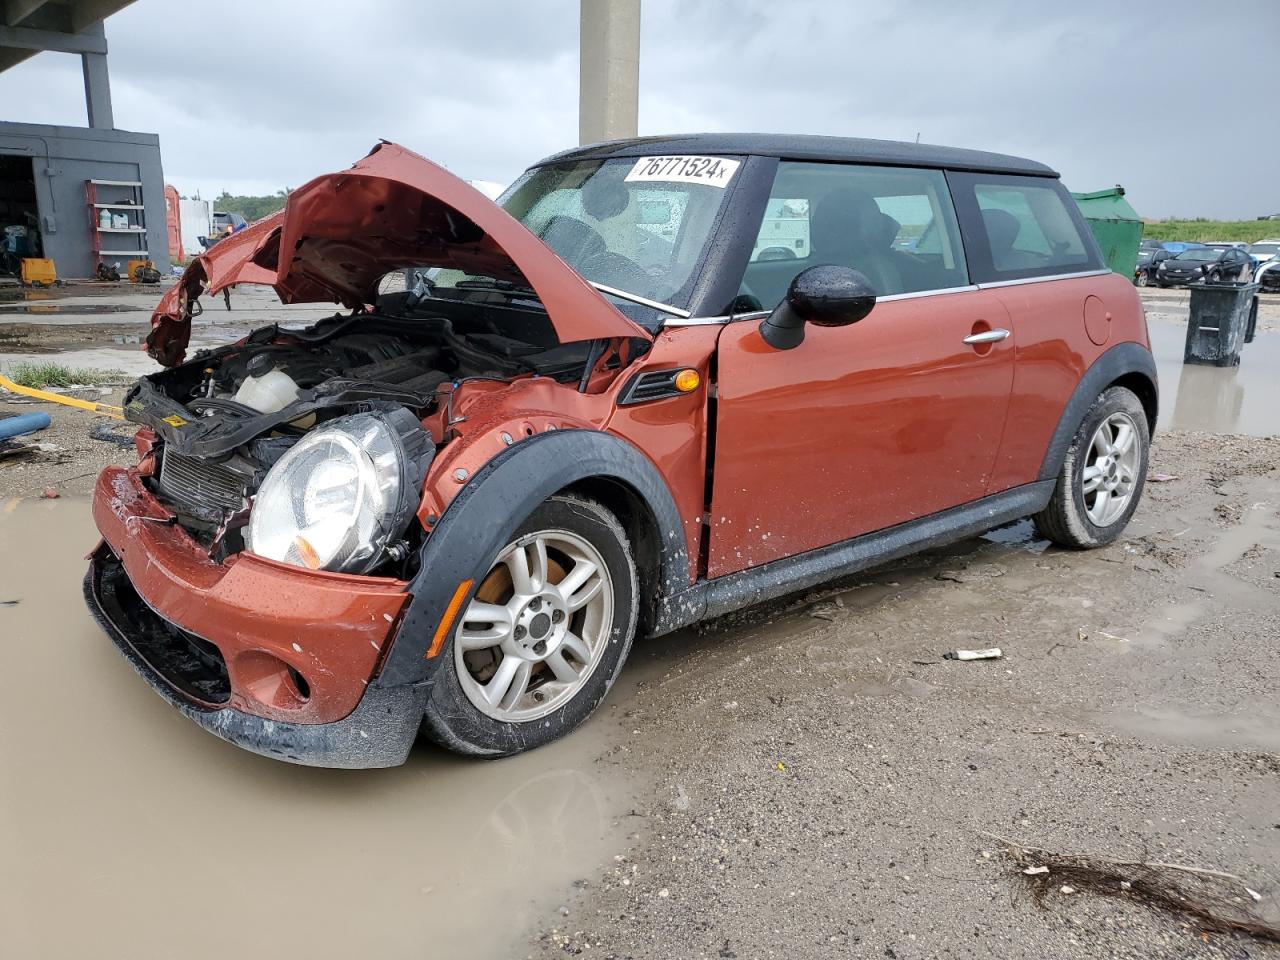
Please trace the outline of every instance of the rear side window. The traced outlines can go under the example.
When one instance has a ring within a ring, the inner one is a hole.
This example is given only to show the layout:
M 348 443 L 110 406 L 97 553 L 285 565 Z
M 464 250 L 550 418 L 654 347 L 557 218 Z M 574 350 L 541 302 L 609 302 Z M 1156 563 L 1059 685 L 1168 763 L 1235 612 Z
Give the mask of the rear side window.
M 1101 269 L 1103 265 L 1097 246 L 1074 200 L 1056 179 L 980 174 L 949 174 L 964 232 L 973 280 L 978 283 L 1031 278 Z

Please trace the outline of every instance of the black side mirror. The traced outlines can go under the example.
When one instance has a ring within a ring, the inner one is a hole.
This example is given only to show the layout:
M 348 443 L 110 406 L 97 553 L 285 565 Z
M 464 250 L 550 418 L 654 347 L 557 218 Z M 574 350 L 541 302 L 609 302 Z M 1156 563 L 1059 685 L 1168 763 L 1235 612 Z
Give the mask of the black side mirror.
M 792 349 L 804 340 L 806 322 L 821 326 L 843 326 L 854 323 L 866 317 L 875 305 L 876 294 L 865 274 L 848 267 L 824 265 L 807 268 L 792 280 L 785 298 L 761 324 L 760 331 L 765 342 L 777 349 Z

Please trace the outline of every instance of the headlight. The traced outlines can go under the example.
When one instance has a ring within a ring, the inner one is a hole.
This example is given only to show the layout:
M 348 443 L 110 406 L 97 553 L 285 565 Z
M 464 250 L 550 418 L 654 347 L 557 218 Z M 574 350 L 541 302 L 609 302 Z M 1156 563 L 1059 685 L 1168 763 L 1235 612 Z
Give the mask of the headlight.
M 1166 262 L 1161 262 L 1158 267 L 1158 271 L 1162 271 L 1166 270 L 1167 266 Z
M 362 573 L 376 566 L 405 531 L 419 500 L 419 491 L 434 448 L 430 436 L 408 409 L 398 408 L 387 412 L 360 414 L 336 419 L 306 435 L 280 458 L 267 474 L 254 500 L 246 537 L 246 548 L 260 556 L 312 569 Z

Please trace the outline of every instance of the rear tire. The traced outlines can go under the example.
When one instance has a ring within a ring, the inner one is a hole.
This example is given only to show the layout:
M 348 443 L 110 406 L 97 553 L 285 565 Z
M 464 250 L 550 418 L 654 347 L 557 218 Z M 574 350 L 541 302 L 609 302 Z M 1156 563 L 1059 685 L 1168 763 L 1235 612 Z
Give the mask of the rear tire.
M 1059 545 L 1084 549 L 1104 546 L 1116 540 L 1129 521 L 1140 500 L 1148 467 L 1150 436 L 1145 410 L 1136 395 L 1125 387 L 1112 386 L 1101 394 L 1085 415 L 1068 450 L 1049 504 L 1033 518 L 1038 531 L 1045 537 Z
M 594 501 L 558 495 L 541 504 L 517 530 L 509 544 L 498 554 L 459 619 L 453 636 L 444 652 L 422 722 L 422 732 L 441 746 L 462 754 L 495 758 L 527 751 L 555 740 L 582 724 L 602 701 L 618 675 L 630 649 L 637 623 L 637 572 L 629 542 L 615 516 Z

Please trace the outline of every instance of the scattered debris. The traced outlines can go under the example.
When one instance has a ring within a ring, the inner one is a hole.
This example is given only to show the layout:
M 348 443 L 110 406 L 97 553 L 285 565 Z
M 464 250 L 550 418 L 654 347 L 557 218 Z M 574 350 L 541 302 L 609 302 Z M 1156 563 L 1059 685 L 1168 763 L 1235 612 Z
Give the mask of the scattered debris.
M 963 661 L 990 659 L 999 659 L 1003 657 L 1002 651 L 999 647 L 977 650 L 954 650 L 943 654 L 943 659 Z
M 54 487 L 45 487 L 41 494 L 41 499 L 57 499 L 61 496 L 59 493 Z
M 994 563 L 981 563 L 968 566 L 958 570 L 943 570 L 936 575 L 935 579 L 942 581 L 949 581 L 961 584 L 974 583 L 990 580 L 1004 576 L 1006 572 L 1005 566 Z
M 1156 472 L 1157 473 L 1149 473 L 1147 477 L 1147 482 L 1159 483 L 1175 481 L 1181 479 L 1180 476 Z
M 1120 897 L 1173 913 L 1195 918 L 1208 932 L 1243 933 L 1263 942 L 1280 943 L 1280 927 L 1268 923 L 1251 906 L 1262 898 L 1235 874 L 1180 864 L 1141 860 L 1121 860 L 1085 854 L 1058 853 L 983 831 L 983 835 L 1000 843 L 1005 854 L 1012 860 L 1035 902 L 1042 907 L 1051 891 L 1069 895 L 1082 890 L 1110 897 Z
M 12 600 L 4 600 L 0 601 L 0 606 L 15 606 L 21 602 L 20 599 L 14 599 Z
M 825 601 L 815 604 L 809 611 L 809 616 L 813 618 L 834 622 L 837 618 L 840 607 L 831 601 Z
M 122 447 L 130 447 L 134 445 L 134 433 L 137 428 L 132 425 L 127 425 L 128 432 L 119 432 L 108 423 L 99 422 L 90 429 L 89 434 L 90 438 L 97 440 L 115 444 Z
M 1104 638 L 1118 642 L 1127 643 L 1131 642 L 1129 638 L 1127 638 L 1115 635 L 1102 631 L 1098 631 L 1098 635 Z

